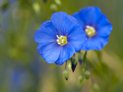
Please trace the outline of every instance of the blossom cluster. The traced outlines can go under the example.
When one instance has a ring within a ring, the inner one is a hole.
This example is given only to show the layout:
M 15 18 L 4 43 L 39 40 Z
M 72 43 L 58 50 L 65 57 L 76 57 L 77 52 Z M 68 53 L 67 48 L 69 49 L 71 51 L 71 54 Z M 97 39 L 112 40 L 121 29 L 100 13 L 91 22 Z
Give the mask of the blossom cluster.
M 52 15 L 50 19 L 44 22 L 36 32 L 34 38 L 36 43 L 38 44 L 37 49 L 39 53 L 47 63 L 61 65 L 65 63 L 68 60 L 76 53 L 82 50 L 86 51 L 93 50 L 100 50 L 108 43 L 110 34 L 112 30 L 112 25 L 105 15 L 102 12 L 98 7 L 86 7 L 77 12 L 73 13 L 75 14 L 70 15 L 64 12 L 56 12 Z

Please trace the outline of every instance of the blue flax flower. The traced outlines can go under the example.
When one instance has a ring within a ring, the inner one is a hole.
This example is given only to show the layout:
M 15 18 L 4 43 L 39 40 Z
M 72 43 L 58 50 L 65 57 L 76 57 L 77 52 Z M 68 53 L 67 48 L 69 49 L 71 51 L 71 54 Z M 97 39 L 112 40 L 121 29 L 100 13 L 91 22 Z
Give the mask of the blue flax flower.
M 73 17 L 63 12 L 56 12 L 58 13 L 54 13 L 49 21 L 44 22 L 38 30 L 36 31 L 35 36 L 35 40 L 38 44 L 37 50 L 47 63 L 54 63 L 58 65 L 62 65 L 65 61 L 72 57 L 75 52 L 80 50 L 81 49 L 81 45 L 85 42 L 83 38 L 85 38 L 86 35 L 81 31 L 82 29 L 77 20 Z
M 85 8 L 81 10 L 80 11 L 73 14 L 74 17 L 78 20 L 81 25 L 82 29 L 83 28 L 82 32 L 84 29 L 84 33 L 86 34 L 86 37 L 82 38 L 87 40 L 85 42 L 82 46 L 82 50 L 100 50 L 108 43 L 109 37 L 110 34 L 112 30 L 112 26 L 111 24 L 107 18 L 101 11 L 99 8 L 95 7 L 89 7 Z

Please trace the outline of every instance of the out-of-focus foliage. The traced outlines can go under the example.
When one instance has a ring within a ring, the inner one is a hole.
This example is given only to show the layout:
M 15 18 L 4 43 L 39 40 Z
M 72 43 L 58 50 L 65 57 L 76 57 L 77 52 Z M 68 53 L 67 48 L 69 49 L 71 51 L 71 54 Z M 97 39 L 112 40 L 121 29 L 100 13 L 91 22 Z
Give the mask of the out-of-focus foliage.
M 122 8 L 123 0 L 0 0 L 0 92 L 123 92 L 123 49 L 122 50 L 123 44 L 122 45 L 123 35 L 123 20 L 122 15 L 123 17 L 123 12 Z M 55 65 L 49 65 L 43 62 L 42 58 L 39 55 L 36 50 L 36 45 L 33 38 L 35 31 L 40 25 L 43 21 L 48 20 L 53 12 L 60 11 L 64 11 L 71 14 L 86 6 L 96 6 L 100 7 L 102 11 L 106 14 L 113 25 L 113 31 L 110 40 L 109 44 L 105 48 L 105 49 L 100 52 L 89 51 L 87 57 L 87 61 L 88 69 L 90 72 L 90 79 L 83 81 L 81 74 L 80 65 L 78 65 L 74 73 L 71 70 L 69 73 L 69 77 L 68 81 L 65 80 L 63 74 L 64 69 L 64 65 L 60 67 Z

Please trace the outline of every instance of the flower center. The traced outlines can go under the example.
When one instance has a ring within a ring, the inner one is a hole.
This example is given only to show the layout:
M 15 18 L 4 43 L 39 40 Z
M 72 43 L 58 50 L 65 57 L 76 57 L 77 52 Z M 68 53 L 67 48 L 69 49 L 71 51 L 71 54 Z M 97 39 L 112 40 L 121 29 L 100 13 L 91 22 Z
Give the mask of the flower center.
M 56 39 L 58 45 L 59 44 L 61 46 L 63 46 L 67 44 L 68 43 L 67 38 L 66 36 L 61 36 L 63 35 L 58 36 L 57 34 L 57 41 Z
M 93 37 L 96 33 L 96 31 L 94 27 L 90 26 L 86 26 L 86 27 L 85 31 L 87 36 L 89 37 Z

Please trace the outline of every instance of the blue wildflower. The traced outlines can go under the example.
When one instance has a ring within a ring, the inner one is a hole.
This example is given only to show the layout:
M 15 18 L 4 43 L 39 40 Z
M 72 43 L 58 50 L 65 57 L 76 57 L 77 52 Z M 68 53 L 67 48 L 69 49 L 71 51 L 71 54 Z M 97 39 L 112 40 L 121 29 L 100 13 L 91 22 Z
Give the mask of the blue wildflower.
M 81 32 L 82 29 L 77 20 L 73 17 L 63 12 L 57 12 L 59 13 L 54 13 L 49 21 L 44 22 L 38 30 L 36 31 L 35 36 L 35 40 L 38 44 L 37 50 L 47 63 L 54 63 L 58 65 L 62 65 L 65 61 L 72 57 L 75 52 L 80 50 L 81 49 L 81 45 L 85 42 L 83 38 L 85 38 L 85 35 L 82 30 Z
M 84 32 L 86 35 L 87 36 L 82 39 L 86 39 L 86 41 L 82 46 L 82 50 L 100 50 L 108 43 L 109 37 L 110 34 L 112 30 L 112 26 L 108 19 L 107 18 L 101 11 L 99 8 L 95 7 L 89 7 L 85 8 L 74 14 L 72 15 L 80 22 L 82 29 L 83 27 Z

